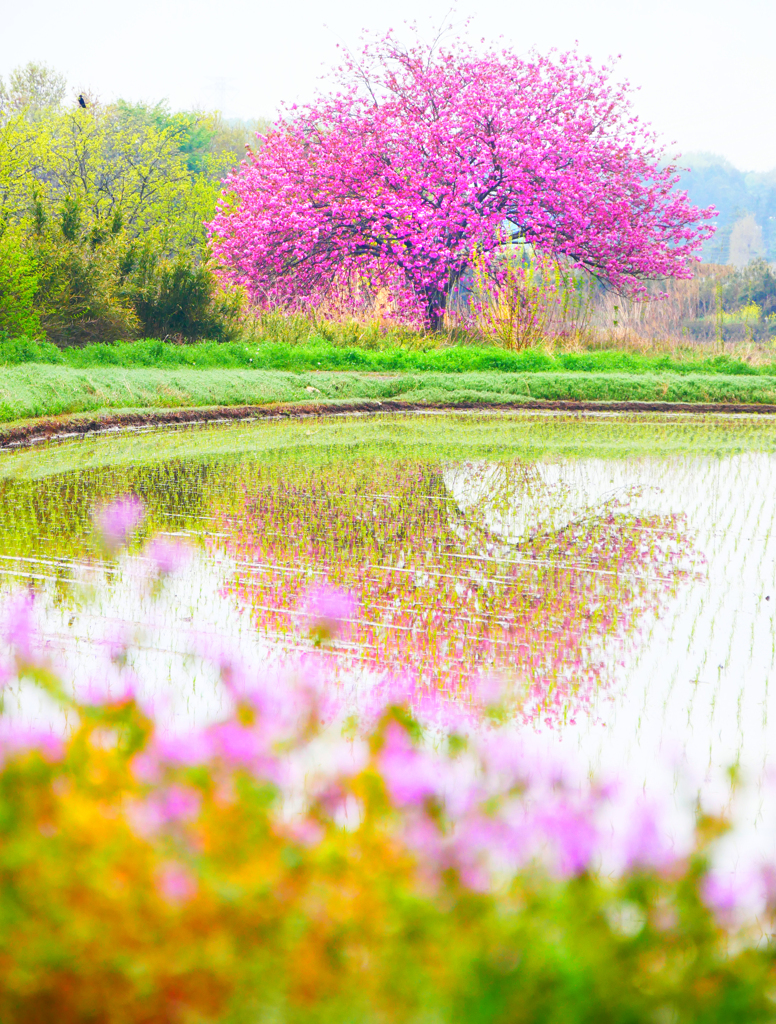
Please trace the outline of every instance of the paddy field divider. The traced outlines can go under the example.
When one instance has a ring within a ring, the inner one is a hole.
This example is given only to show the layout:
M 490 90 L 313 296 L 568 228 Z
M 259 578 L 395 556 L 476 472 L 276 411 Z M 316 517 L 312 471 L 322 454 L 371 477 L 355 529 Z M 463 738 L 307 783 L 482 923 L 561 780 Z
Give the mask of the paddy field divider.
M 592 409 L 635 412 L 642 411 L 776 413 L 776 375 L 727 375 L 718 373 L 530 372 L 395 372 L 313 371 L 301 373 L 277 370 L 97 367 L 84 369 L 44 364 L 30 363 L 0 368 L 0 443 L 71 430 L 78 433 L 119 426 L 275 416 L 427 410 Z

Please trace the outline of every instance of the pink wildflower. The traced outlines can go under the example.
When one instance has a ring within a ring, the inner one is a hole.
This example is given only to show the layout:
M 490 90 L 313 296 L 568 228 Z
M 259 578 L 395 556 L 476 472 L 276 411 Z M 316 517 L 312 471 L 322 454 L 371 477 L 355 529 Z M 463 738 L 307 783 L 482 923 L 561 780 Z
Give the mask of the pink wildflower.
M 711 870 L 703 880 L 701 887 L 701 895 L 705 903 L 714 913 L 720 924 L 728 928 L 733 928 L 745 918 L 759 914 L 767 900 L 767 881 L 761 872 L 745 868 L 723 874 L 720 870 Z
M 547 838 L 551 840 L 557 857 L 557 868 L 562 876 L 577 875 L 588 869 L 597 850 L 598 834 L 590 810 L 584 806 L 578 807 L 563 801 L 537 815 L 537 822 L 542 828 Z
M 145 547 L 145 555 L 153 561 L 157 573 L 162 576 L 168 576 L 178 571 L 185 566 L 191 555 L 190 547 L 179 541 L 171 541 L 161 537 L 156 537 Z
M 705 903 L 716 912 L 723 916 L 728 914 L 736 908 L 740 894 L 740 887 L 734 875 L 723 876 L 715 872 L 710 872 L 704 879 L 702 886 L 702 895 Z
M 641 799 L 633 809 L 629 828 L 625 836 L 624 845 L 624 858 L 626 871 L 638 867 L 650 868 L 648 867 L 660 868 L 670 860 L 671 854 L 666 837 L 660 830 L 656 809 Z
M 311 588 L 307 593 L 303 603 L 303 611 L 309 621 L 311 634 L 319 640 L 329 640 L 341 634 L 349 620 L 356 614 L 356 602 L 347 592 L 324 584 Z
M 282 780 L 281 765 L 268 746 L 268 738 L 260 728 L 246 727 L 235 721 L 221 723 L 209 732 L 215 748 L 222 759 L 232 767 L 248 769 L 256 775 L 279 784 Z
M 137 699 L 139 683 L 133 671 L 124 670 L 112 680 L 103 674 L 89 679 L 84 686 L 78 686 L 78 696 L 80 701 L 92 707 L 121 705 Z
M 165 900 L 172 904 L 181 904 L 187 902 L 196 895 L 197 889 L 196 881 L 188 869 L 178 862 L 168 861 L 159 868 L 156 874 L 156 881 L 157 889 Z
M 34 750 L 47 761 L 54 762 L 61 760 L 64 755 L 64 741 L 59 737 L 54 735 L 49 731 L 39 728 L 21 726 L 14 722 L 4 722 L 0 719 L 0 766 L 7 757 Z
M 325 831 L 319 823 L 307 817 L 299 816 L 289 821 L 284 824 L 285 831 L 289 837 L 301 845 L 309 848 L 315 846 L 322 841 L 325 835 Z
M 439 794 L 443 780 L 440 764 L 429 755 L 415 749 L 405 731 L 397 723 L 391 723 L 386 732 L 385 743 L 380 755 L 380 766 L 384 781 L 391 797 L 398 806 L 420 805 Z
M 18 593 L 6 604 L 3 628 L 3 638 L 13 650 L 18 660 L 28 663 L 34 661 L 33 650 L 33 644 L 36 636 L 36 632 L 33 619 L 33 610 L 34 596 L 29 593 Z
M 188 786 L 172 785 L 166 789 L 156 793 L 147 799 L 132 804 L 129 814 L 132 825 L 139 834 L 145 837 L 150 837 L 157 834 L 168 826 L 181 824 L 191 821 L 197 817 L 201 803 L 200 795 Z
M 145 512 L 143 503 L 136 496 L 131 495 L 118 499 L 97 511 L 95 515 L 95 525 L 103 543 L 109 552 L 113 552 L 125 544 L 143 520 Z

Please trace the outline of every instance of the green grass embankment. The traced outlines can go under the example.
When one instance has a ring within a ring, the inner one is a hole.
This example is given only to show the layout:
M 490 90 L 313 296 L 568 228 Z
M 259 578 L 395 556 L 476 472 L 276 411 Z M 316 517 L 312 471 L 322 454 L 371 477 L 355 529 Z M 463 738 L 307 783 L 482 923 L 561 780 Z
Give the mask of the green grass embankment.
M 427 372 L 372 375 L 354 372 L 295 373 L 263 370 L 121 369 L 103 367 L 85 370 L 49 365 L 29 364 L 0 369 L 0 422 L 102 410 L 159 409 L 223 406 L 263 406 L 275 403 L 327 403 L 366 400 L 394 400 L 433 405 L 495 405 L 543 400 L 716 403 L 735 404 L 776 404 L 776 376 L 732 376 L 717 374 L 643 374 L 568 372 L 501 373 L 497 372 L 450 373 Z

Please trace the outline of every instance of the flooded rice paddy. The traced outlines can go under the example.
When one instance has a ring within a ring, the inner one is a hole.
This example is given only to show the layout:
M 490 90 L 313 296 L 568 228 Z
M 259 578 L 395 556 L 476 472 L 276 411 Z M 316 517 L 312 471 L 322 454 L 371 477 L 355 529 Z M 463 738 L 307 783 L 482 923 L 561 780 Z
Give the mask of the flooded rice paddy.
M 143 694 L 169 729 L 219 716 L 223 697 L 205 656 L 232 645 L 260 672 L 298 663 L 312 645 L 307 612 L 311 591 L 325 584 L 343 591 L 350 621 L 327 655 L 330 684 L 358 702 L 375 687 L 400 685 L 416 699 L 463 713 L 496 687 L 516 728 L 546 737 L 581 757 L 591 772 L 623 775 L 648 791 L 659 784 L 685 796 L 699 786 L 720 787 L 731 766 L 750 783 L 745 817 L 770 835 L 771 752 L 776 749 L 776 421 L 768 418 L 517 414 L 354 418 L 236 424 L 95 436 L 0 452 L 0 585 L 6 594 L 21 587 L 33 591 L 43 641 L 66 677 L 81 685 L 109 686 L 126 641 Z M 128 493 L 145 503 L 145 521 L 126 553 L 106 559 L 94 536 L 94 511 Z M 28 686 L 12 685 L 5 692 L 5 714 L 61 729 L 61 714 Z M 164 581 L 148 544 L 155 534 L 167 539 Z

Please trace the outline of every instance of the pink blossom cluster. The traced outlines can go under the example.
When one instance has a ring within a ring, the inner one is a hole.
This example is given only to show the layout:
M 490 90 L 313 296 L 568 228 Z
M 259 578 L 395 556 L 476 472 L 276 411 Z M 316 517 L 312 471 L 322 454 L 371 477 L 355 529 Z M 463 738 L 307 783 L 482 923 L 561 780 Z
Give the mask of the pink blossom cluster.
M 293 676 L 251 681 L 245 674 L 235 690 L 235 664 L 223 665 L 229 689 L 240 710 L 228 720 L 183 735 L 158 734 L 135 759 L 135 775 L 149 786 L 149 797 L 132 805 L 132 821 L 141 834 L 178 833 L 197 815 L 197 795 L 176 781 L 179 770 L 206 766 L 228 800 L 230 773 L 247 771 L 279 790 L 280 797 L 278 825 L 308 842 L 316 842 L 324 820 L 358 823 L 361 810 L 358 781 L 365 772 L 378 774 L 395 811 L 397 836 L 415 855 L 420 873 L 430 882 L 453 869 L 472 889 L 490 889 L 531 863 L 540 862 L 563 878 L 606 866 L 609 871 L 668 867 L 674 855 L 658 809 L 618 786 L 589 785 L 569 764 L 549 758 L 511 729 L 470 731 L 462 747 L 420 740 L 414 728 L 407 728 L 409 705 L 399 683 L 377 695 L 358 734 L 342 734 L 343 714 L 327 722 L 322 719 L 318 684 L 325 681 L 325 670 L 318 666 L 318 681 Z M 472 725 L 474 717 L 451 714 L 444 724 Z M 433 726 L 441 723 L 440 708 L 425 707 Z M 419 723 L 429 738 L 439 735 L 424 716 Z
M 112 552 L 125 545 L 140 525 L 145 517 L 145 509 L 142 502 L 135 495 L 126 495 L 97 510 L 94 517 L 96 529 L 101 540 L 108 551 Z
M 563 878 L 599 869 L 619 874 L 641 868 L 668 870 L 688 851 L 672 847 L 661 810 L 621 784 L 592 782 L 572 762 L 551 755 L 499 710 L 505 694 L 494 681 L 482 683 L 462 706 L 402 675 L 381 681 L 355 707 L 338 686 L 325 652 L 317 650 L 275 673 L 246 665 L 234 651 L 204 641 L 198 653 L 216 663 L 225 693 L 226 716 L 212 724 L 173 734 L 151 724 L 145 743 L 132 757 L 132 769 L 142 794 L 127 802 L 127 819 L 138 835 L 196 842 L 195 833 L 202 806 L 202 794 L 186 779 L 190 769 L 205 769 L 219 800 L 230 801 L 237 774 L 247 773 L 276 792 L 276 826 L 307 846 L 323 840 L 326 825 L 353 828 L 361 823 L 364 778 L 378 781 L 388 798 L 397 839 L 414 855 L 420 877 L 432 885 L 451 870 L 472 890 L 493 890 L 533 863 Z M 25 595 L 11 599 L 4 610 L 2 636 L 13 661 L 4 676 L 31 676 L 76 713 L 92 718 L 102 705 L 108 712 L 137 701 L 132 672 L 119 696 L 89 685 L 85 698 L 71 697 L 53 681 L 51 667 L 37 633 L 32 600 Z M 733 920 L 743 900 L 754 906 L 772 896 L 774 872 L 743 871 L 738 878 L 708 872 L 703 891 L 708 902 L 723 919 Z M 33 730 L 19 721 L 0 718 L 0 764 L 31 749 L 53 762 L 66 754 L 63 739 L 47 730 Z M 324 621 L 329 640 L 354 611 L 353 597 L 334 588 L 317 586 L 305 599 L 313 630 Z M 195 891 L 195 880 L 173 859 L 160 867 L 157 886 L 171 903 L 186 901 Z M 124 507 L 106 510 L 106 518 L 122 520 Z
M 303 107 L 292 107 L 226 181 L 224 195 L 209 229 L 215 259 L 227 278 L 246 287 L 256 303 L 316 303 L 352 285 L 376 292 L 387 282 L 432 328 L 439 326 L 449 295 L 474 263 L 496 257 L 506 241 L 530 244 L 536 252 L 589 272 L 615 288 L 639 296 L 645 279 L 690 276 L 695 253 L 714 230 L 707 222 L 716 212 L 691 205 L 685 192 L 677 191 L 676 167 L 662 164 L 655 136 L 631 112 L 628 86 L 614 83 L 609 66 L 597 67 L 576 52 L 524 58 L 506 50 L 477 52 L 461 42 L 432 48 L 419 42 L 403 49 L 390 33 L 355 57 L 346 56 L 335 92 Z
M 318 652 L 307 656 L 294 669 L 275 674 L 248 669 L 233 652 L 213 647 L 207 653 L 216 661 L 231 710 L 215 724 L 172 734 L 156 727 L 132 760 L 134 775 L 144 794 L 127 802 L 128 822 L 140 836 L 195 843 L 203 797 L 186 779 L 190 769 L 206 769 L 218 800 L 229 802 L 237 774 L 246 773 L 276 791 L 276 826 L 293 840 L 311 846 L 323 840 L 327 826 L 358 828 L 363 812 L 361 797 L 365 775 L 380 781 L 390 804 L 396 838 L 414 855 L 420 879 L 433 886 L 451 870 L 475 891 L 494 890 L 527 866 L 539 864 L 561 878 L 602 870 L 616 874 L 644 868 L 668 872 L 688 851 L 671 845 L 661 808 L 620 784 L 591 783 L 570 761 L 551 755 L 519 727 L 499 725 L 491 713 L 502 697 L 497 686 L 483 687 L 478 700 L 462 710 L 425 692 L 420 701 L 413 683 L 399 678 L 384 683 L 362 705 L 361 725 L 354 731 L 351 709 L 332 682 L 325 657 Z M 773 872 L 749 870 L 736 877 L 709 872 L 703 888 L 705 898 L 723 920 L 734 921 L 743 901 L 756 907 L 773 893 Z M 51 762 L 61 759 L 66 750 L 62 738 L 9 721 L 0 723 L 0 762 L 34 749 Z M 13 648 L 20 671 L 44 668 L 28 601 L 9 606 L 3 639 Z M 171 903 L 188 900 L 197 885 L 186 869 L 173 860 L 161 866 L 157 886 Z M 347 595 L 312 593 L 310 605 L 342 610 L 350 605 Z M 92 717 L 100 696 L 92 692 L 83 712 Z M 101 700 L 110 712 L 117 700 L 106 693 Z M 120 701 L 135 700 L 130 687 Z

